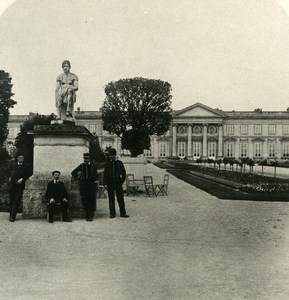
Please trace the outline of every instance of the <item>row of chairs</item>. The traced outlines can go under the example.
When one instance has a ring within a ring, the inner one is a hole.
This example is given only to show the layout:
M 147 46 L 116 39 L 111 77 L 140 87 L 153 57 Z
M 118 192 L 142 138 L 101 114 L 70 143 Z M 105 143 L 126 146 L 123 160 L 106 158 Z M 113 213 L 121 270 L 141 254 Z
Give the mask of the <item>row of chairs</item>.
M 152 176 L 144 176 L 143 179 L 144 190 L 146 194 L 146 196 L 151 197 L 149 196 L 167 195 L 168 186 L 169 180 L 169 174 L 164 174 L 164 178 L 162 183 L 154 184 Z M 141 185 L 136 183 L 135 179 L 134 178 L 134 174 L 127 174 L 126 181 L 126 188 L 127 196 L 132 195 L 137 195 L 139 189 Z
M 127 196 L 131 196 L 129 195 L 135 196 L 138 194 L 139 188 L 143 185 L 146 196 L 151 197 L 149 196 L 167 195 L 168 186 L 169 180 L 169 174 L 164 174 L 164 178 L 162 183 L 160 183 L 154 184 L 152 176 L 144 176 L 143 178 L 143 182 L 142 184 L 138 184 L 135 179 L 133 174 L 127 174 L 126 177 L 126 192 Z M 100 198 L 106 198 L 106 190 L 104 186 L 99 184 L 98 185 L 98 193 L 97 197 Z

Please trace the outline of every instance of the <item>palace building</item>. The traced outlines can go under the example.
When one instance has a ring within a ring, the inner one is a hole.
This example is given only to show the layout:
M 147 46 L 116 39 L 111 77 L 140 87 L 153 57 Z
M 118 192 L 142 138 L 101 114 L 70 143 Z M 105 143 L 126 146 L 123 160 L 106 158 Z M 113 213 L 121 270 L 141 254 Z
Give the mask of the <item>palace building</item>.
M 265 158 L 270 159 L 289 160 L 289 111 L 262 111 L 260 108 L 253 111 L 223 111 L 219 109 L 213 109 L 201 103 L 196 103 L 190 106 L 172 113 L 173 119 L 170 128 L 166 134 L 162 136 L 151 136 L 151 146 L 150 150 L 145 150 L 144 155 L 154 160 L 174 157 L 185 158 L 195 160 L 199 158 L 210 158 L 214 159 L 227 157 L 232 158 L 243 158 L 248 157 L 258 160 Z M 100 111 L 81 111 L 79 109 L 75 112 L 76 124 L 85 126 L 91 133 L 98 136 L 101 148 L 111 146 L 119 150 L 119 154 L 129 154 L 125 151 L 121 150 L 121 142 L 119 138 L 103 130 L 102 116 Z M 15 138 L 20 129 L 20 126 L 30 115 L 11 115 L 8 123 L 9 133 L 7 141 L 7 147 L 12 146 Z

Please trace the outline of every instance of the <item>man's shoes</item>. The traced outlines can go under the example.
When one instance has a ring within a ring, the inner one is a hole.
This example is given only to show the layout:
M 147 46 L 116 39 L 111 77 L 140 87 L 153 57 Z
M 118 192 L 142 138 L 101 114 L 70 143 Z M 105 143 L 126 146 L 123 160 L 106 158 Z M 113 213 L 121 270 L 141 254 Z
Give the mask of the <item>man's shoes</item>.
M 119 216 L 123 218 L 128 218 L 130 216 L 126 214 L 124 215 Z
M 110 218 L 115 218 L 115 215 L 110 215 Z
M 91 216 L 90 218 L 86 218 L 86 221 L 92 221 L 93 219 Z
M 52 223 L 54 222 L 54 220 L 50 220 L 47 222 Z
M 16 220 L 14 218 L 10 217 L 9 220 L 10 222 L 14 222 Z

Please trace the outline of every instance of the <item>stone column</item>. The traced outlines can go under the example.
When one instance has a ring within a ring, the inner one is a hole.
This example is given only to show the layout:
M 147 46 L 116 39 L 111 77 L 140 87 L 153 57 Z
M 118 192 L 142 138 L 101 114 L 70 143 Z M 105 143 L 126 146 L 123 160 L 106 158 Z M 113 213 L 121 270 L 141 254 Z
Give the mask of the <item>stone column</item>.
M 190 124 L 188 124 L 188 144 L 187 155 L 188 157 L 192 157 L 192 125 Z
M 207 158 L 208 155 L 207 150 L 207 132 L 208 124 L 203 124 L 203 158 Z
M 218 127 L 218 157 L 223 157 L 223 128 L 222 124 L 219 124 Z
M 264 139 L 263 146 L 263 158 L 266 159 L 267 159 L 268 155 L 268 140 L 266 139 Z
M 235 150 L 234 148 L 235 151 L 234 156 L 237 158 L 241 157 L 240 156 L 240 138 L 238 138 L 236 139 Z
M 177 129 L 176 125 L 173 125 L 173 147 L 172 156 L 175 157 L 177 156 L 177 144 L 176 140 L 177 134 Z
M 248 139 L 248 157 L 252 158 L 253 156 L 254 158 L 254 144 L 252 140 L 253 139 Z
M 276 145 L 276 155 L 277 159 L 281 159 L 282 155 L 282 144 L 279 138 L 277 138 Z

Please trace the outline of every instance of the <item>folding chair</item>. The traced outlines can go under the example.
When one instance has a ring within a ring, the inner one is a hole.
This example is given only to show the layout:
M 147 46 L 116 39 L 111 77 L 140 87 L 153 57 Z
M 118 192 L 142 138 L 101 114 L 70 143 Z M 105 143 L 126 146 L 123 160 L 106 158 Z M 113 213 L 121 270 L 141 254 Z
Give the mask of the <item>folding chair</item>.
M 153 184 L 153 180 L 152 176 L 144 176 L 144 184 L 146 196 L 150 197 L 152 195 L 157 196 L 156 190 L 156 186 Z
M 162 184 L 158 184 L 156 185 L 158 190 L 157 193 L 157 197 L 159 194 L 164 195 L 168 195 L 167 193 L 169 178 L 169 174 L 164 174 L 164 179 Z
M 103 186 L 105 185 L 98 185 L 98 193 L 97 198 L 107 198 L 105 190 L 106 191 L 105 187 Z
M 137 195 L 139 187 L 139 185 L 135 184 L 134 178 L 134 174 L 127 174 L 126 177 L 126 192 L 128 197 L 131 193 L 133 196 Z

